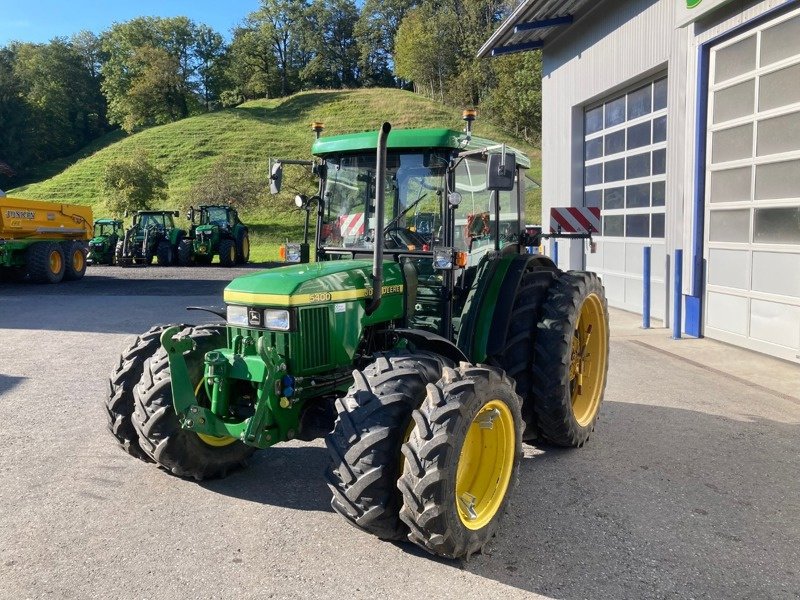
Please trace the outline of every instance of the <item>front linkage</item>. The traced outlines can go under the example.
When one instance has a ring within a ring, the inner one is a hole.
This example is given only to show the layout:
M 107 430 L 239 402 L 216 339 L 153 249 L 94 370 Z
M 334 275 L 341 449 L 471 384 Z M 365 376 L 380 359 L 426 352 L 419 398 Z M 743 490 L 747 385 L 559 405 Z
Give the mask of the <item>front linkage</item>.
M 162 332 L 161 343 L 167 353 L 171 373 L 174 408 L 182 427 L 201 435 L 224 439 L 233 438 L 253 447 L 264 448 L 296 437 L 300 410 L 302 403 L 292 397 L 294 380 L 286 371 L 286 365 L 274 347 L 266 346 L 264 337 L 256 339 L 239 335 L 232 340 L 234 349 L 219 349 L 206 354 L 203 380 L 193 387 L 184 354 L 196 350 L 192 338 L 179 336 L 180 328 L 172 327 Z M 236 380 L 252 383 L 256 391 L 253 414 L 243 420 L 230 416 L 231 386 Z M 202 390 L 207 402 L 202 404 L 196 395 Z

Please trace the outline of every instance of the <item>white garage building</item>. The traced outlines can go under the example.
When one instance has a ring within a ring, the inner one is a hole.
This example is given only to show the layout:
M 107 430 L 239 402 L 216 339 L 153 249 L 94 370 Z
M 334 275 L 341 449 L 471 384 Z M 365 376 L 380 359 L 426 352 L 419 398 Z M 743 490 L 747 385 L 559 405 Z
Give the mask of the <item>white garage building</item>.
M 545 222 L 552 206 L 593 206 L 602 208 L 602 229 L 596 254 L 586 256 L 582 244 L 561 242 L 559 256 L 561 268 L 588 268 L 601 273 L 611 306 L 642 312 L 642 248 L 652 246 L 652 313 L 669 324 L 674 308 L 671 290 L 676 249 L 683 249 L 682 332 L 696 336 L 704 335 L 800 363 L 800 2 L 780 0 L 524 0 L 479 51 L 482 57 L 541 48 L 543 53 L 543 195 Z

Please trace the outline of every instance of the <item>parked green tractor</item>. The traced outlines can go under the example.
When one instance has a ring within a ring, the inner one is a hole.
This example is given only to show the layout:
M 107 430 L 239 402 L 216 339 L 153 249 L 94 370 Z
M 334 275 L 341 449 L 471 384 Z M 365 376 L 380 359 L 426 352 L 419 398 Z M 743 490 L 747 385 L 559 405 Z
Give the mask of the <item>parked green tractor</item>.
M 193 262 L 200 264 L 210 264 L 216 254 L 222 266 L 231 267 L 237 264 L 245 264 L 249 261 L 250 245 L 248 228 L 242 223 L 235 209 L 227 205 L 202 205 L 197 209 L 190 207 L 186 217 L 192 224 L 189 235 L 178 247 L 179 264 L 187 265 Z M 199 223 L 194 223 L 199 216 Z
M 544 442 L 573 448 L 584 445 L 594 428 L 606 386 L 609 340 L 608 315 L 603 285 L 593 272 L 561 272 L 549 258 L 527 254 L 523 210 L 525 155 L 471 135 L 472 114 L 465 133 L 445 129 L 393 130 L 387 122 L 379 132 L 317 138 L 309 166 L 319 179 L 319 195 L 297 200 L 316 215 L 314 263 L 283 266 L 235 279 L 224 289 L 225 308 L 208 309 L 226 320 L 225 324 L 157 326 L 138 338 L 121 356 L 110 381 L 107 405 L 112 432 L 127 451 L 178 476 L 199 479 L 221 477 L 244 464 L 254 451 L 287 441 L 324 438 L 331 460 L 326 472 L 334 509 L 352 524 L 383 539 L 407 539 L 441 557 L 462 558 L 480 551 L 496 532 L 517 478 L 523 442 Z M 416 207 L 420 214 L 437 213 L 424 237 L 413 226 Z M 279 182 L 280 165 L 272 175 Z
M 185 238 L 186 232 L 176 227 L 173 218 L 179 216 L 179 211 L 139 211 L 134 214 L 132 226 L 126 231 L 123 239 L 117 242 L 115 253 L 116 263 L 124 266 L 137 265 L 147 265 L 152 264 L 153 258 L 157 258 L 158 264 L 162 266 L 168 266 L 178 264 L 178 251 L 181 241 Z
M 90 240 L 88 246 L 89 250 L 87 260 L 89 264 L 98 264 L 113 265 L 115 260 L 115 253 L 120 237 L 124 231 L 124 226 L 122 220 L 104 218 L 95 221 L 93 231 L 93 236 Z

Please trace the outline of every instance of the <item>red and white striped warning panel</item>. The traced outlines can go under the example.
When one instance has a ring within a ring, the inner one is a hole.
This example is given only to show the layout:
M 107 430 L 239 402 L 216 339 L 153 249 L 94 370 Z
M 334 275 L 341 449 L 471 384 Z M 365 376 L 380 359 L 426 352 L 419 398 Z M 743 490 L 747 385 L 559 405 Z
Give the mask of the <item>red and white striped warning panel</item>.
M 551 208 L 550 223 L 550 233 L 558 233 L 559 229 L 563 233 L 600 233 L 601 217 L 599 207 L 584 208 L 582 207 L 559 207 L 555 208 Z
M 342 238 L 352 238 L 364 234 L 364 212 L 346 215 L 342 215 L 339 219 L 339 224 Z

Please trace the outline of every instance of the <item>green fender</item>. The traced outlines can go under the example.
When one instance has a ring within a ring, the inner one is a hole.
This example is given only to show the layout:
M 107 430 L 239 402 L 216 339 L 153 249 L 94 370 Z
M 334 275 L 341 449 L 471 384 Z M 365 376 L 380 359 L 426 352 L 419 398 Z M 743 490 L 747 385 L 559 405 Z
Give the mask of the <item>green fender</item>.
M 457 340 L 458 347 L 475 363 L 485 362 L 488 357 L 502 352 L 511 324 L 511 318 L 517 291 L 525 271 L 532 268 L 558 271 L 556 265 L 547 257 L 535 255 L 508 253 L 489 253 L 479 262 L 476 278 L 466 300 Z
M 178 228 L 174 228 L 169 231 L 168 237 L 171 245 L 176 246 L 179 242 L 181 238 L 185 237 L 186 232 Z

